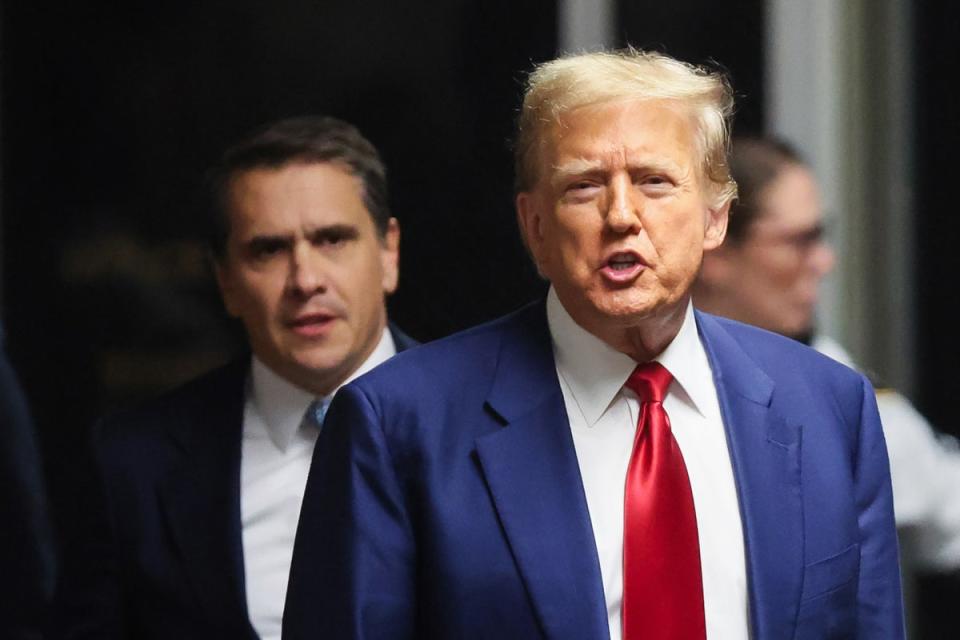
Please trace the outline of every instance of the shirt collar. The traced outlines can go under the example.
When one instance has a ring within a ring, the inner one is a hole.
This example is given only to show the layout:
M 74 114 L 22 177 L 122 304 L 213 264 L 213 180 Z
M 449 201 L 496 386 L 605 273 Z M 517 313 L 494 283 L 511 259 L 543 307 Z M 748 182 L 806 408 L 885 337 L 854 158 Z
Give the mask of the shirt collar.
M 269 437 L 276 447 L 282 451 L 287 449 L 301 425 L 307 408 L 317 397 L 311 393 L 293 384 L 280 376 L 263 363 L 260 359 L 254 356 L 252 360 L 250 383 L 250 396 L 263 420 Z M 391 334 L 388 330 L 384 330 L 378 344 L 368 358 L 330 394 L 323 399 L 329 401 L 341 387 L 395 355 L 396 348 Z
M 689 404 L 703 416 L 708 417 L 707 413 L 716 403 L 716 390 L 709 361 L 699 335 L 692 303 L 688 303 L 683 323 L 676 337 L 655 360 L 661 363 L 673 376 L 676 384 L 671 385 L 669 392 L 677 392 L 680 399 Z
M 587 424 L 591 426 L 597 422 L 620 392 L 637 363 L 627 355 L 617 351 L 576 323 L 568 313 L 551 287 L 547 299 L 547 320 L 552 339 L 558 373 L 567 385 L 581 411 Z M 714 388 L 708 361 L 698 335 L 692 304 L 688 304 L 680 331 L 663 352 L 654 358 L 669 370 L 675 379 L 669 390 L 702 414 L 711 406 L 709 400 Z

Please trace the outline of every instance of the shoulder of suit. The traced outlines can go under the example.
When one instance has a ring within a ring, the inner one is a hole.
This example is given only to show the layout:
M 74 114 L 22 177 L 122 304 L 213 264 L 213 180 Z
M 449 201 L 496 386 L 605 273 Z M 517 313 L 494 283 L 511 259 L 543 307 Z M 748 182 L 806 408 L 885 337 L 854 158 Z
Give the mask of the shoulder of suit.
M 106 416 L 96 425 L 95 440 L 99 442 L 147 437 L 166 428 L 186 416 L 210 411 L 212 405 L 221 404 L 225 406 L 242 404 L 244 400 L 244 391 L 250 363 L 249 355 L 205 373 L 153 398 Z
M 818 372 L 832 372 L 841 376 L 854 375 L 859 381 L 863 376 L 848 366 L 829 357 L 811 347 L 791 338 L 744 323 L 703 312 L 698 312 L 703 330 L 709 331 L 711 324 L 730 335 L 741 347 L 747 355 L 765 369 L 776 368 L 787 368 L 797 370 L 811 368 Z
M 408 383 L 426 376 L 437 382 L 455 382 L 450 376 L 456 377 L 457 372 L 482 369 L 485 362 L 492 362 L 498 354 L 501 340 L 504 333 L 535 320 L 538 304 L 542 306 L 542 301 L 533 303 L 504 316 L 426 343 L 415 344 L 410 348 L 400 352 L 359 379 L 368 384 L 384 383 L 391 386 L 398 380 Z

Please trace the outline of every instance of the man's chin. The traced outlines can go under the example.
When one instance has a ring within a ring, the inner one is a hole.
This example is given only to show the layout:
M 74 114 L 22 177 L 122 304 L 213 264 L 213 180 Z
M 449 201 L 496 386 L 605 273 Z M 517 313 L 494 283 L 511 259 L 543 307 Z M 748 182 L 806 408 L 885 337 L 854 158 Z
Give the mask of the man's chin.
M 612 326 L 625 327 L 633 327 L 647 322 L 654 318 L 668 316 L 672 317 L 677 310 L 684 311 L 678 303 L 672 303 L 668 300 L 654 299 L 634 295 L 602 300 L 593 306 L 596 315 L 602 318 Z
M 312 391 L 316 391 L 315 387 L 319 384 L 323 385 L 332 377 L 337 377 L 337 372 L 346 367 L 346 361 L 349 355 L 345 350 L 326 345 L 323 347 L 315 346 L 311 348 L 291 349 L 284 356 L 285 368 L 291 375 L 296 377 L 295 383 Z
M 318 377 L 323 377 L 331 372 L 346 367 L 345 361 L 348 354 L 338 350 L 332 351 L 326 349 L 323 353 L 311 353 L 299 354 L 294 357 L 294 361 L 299 369 L 310 375 Z

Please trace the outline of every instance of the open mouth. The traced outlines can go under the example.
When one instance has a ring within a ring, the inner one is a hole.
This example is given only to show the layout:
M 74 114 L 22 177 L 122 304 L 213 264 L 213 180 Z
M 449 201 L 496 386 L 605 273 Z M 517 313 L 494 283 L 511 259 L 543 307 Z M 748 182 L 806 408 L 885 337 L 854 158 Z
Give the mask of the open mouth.
M 639 262 L 633 255 L 625 255 L 612 258 L 608 263 L 609 267 L 615 271 L 623 271 L 628 270 L 636 266 Z
M 609 280 L 619 283 L 625 282 L 631 280 L 640 274 L 646 265 L 635 252 L 618 252 L 609 257 L 601 269 L 601 273 Z

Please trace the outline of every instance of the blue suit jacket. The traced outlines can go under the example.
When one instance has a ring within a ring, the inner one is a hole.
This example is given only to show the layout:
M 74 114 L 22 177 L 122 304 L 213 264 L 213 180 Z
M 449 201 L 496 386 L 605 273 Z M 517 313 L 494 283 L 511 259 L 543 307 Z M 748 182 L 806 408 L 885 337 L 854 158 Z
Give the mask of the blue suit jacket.
M 99 490 L 86 497 L 86 519 L 66 555 L 62 581 L 58 591 L 53 638 L 138 639 L 257 639 L 247 614 L 240 505 L 242 425 L 249 356 L 207 374 L 139 408 L 110 417 L 99 425 L 95 437 L 92 475 L 97 477 Z M 394 326 L 390 326 L 398 352 L 416 344 Z
M 332 406 L 314 456 L 296 541 L 284 623 L 284 639 L 498 638 L 602 639 L 609 637 L 601 577 L 587 506 L 541 302 L 509 317 L 408 352 L 343 389 Z M 901 638 L 903 633 L 897 551 L 887 458 L 872 389 L 865 378 L 797 343 L 754 328 L 698 313 L 697 322 L 714 374 L 734 468 L 745 540 L 751 627 L 754 639 Z

